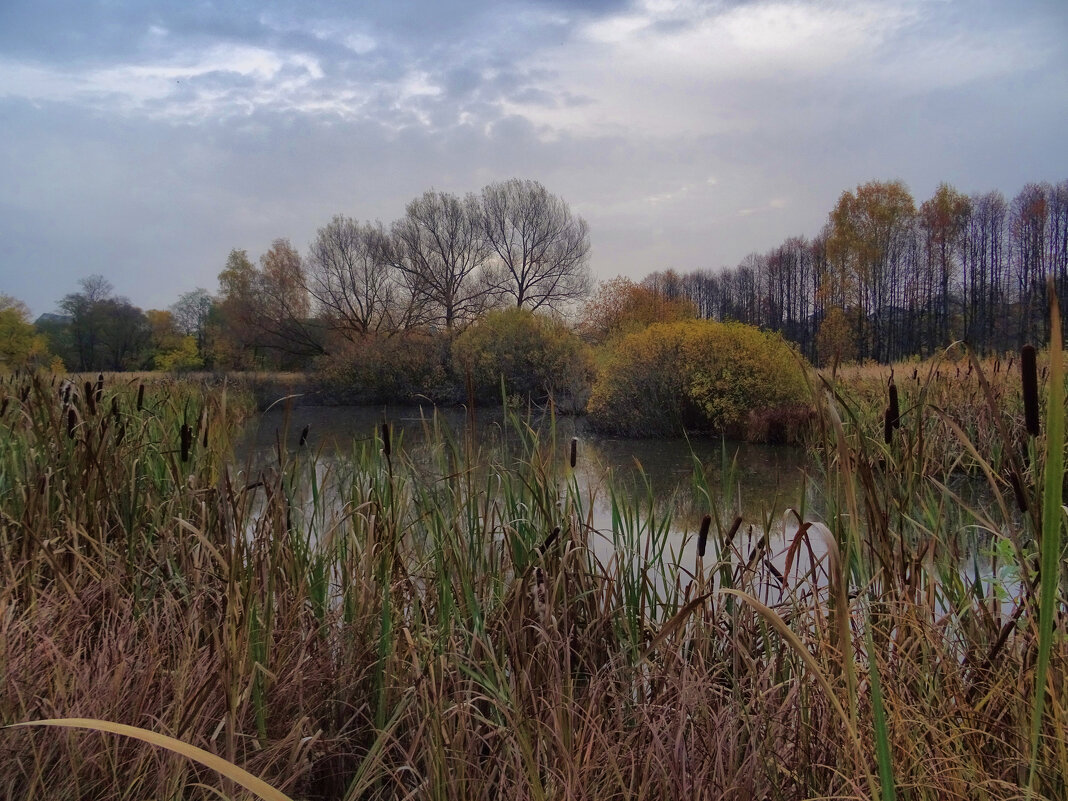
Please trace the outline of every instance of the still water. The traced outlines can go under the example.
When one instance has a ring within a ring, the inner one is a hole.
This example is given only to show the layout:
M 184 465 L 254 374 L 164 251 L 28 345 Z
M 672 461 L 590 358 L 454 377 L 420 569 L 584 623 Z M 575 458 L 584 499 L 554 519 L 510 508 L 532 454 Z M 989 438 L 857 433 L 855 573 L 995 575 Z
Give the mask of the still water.
M 807 521 L 822 519 L 817 467 L 804 449 L 733 442 L 716 439 L 619 439 L 598 434 L 580 417 L 559 417 L 554 421 L 531 419 L 529 424 L 546 438 L 554 427 L 561 469 L 569 458 L 571 438 L 577 439 L 577 462 L 574 476 L 592 514 L 593 534 L 589 540 L 595 555 L 603 561 L 624 557 L 613 553 L 610 487 L 644 514 L 656 518 L 658 526 L 669 520 L 664 566 L 679 576 L 691 575 L 696 561 L 696 534 L 703 516 L 711 512 L 725 531 L 737 514 L 743 521 L 733 544 L 732 562 L 745 561 L 763 539 L 765 561 L 784 571 L 787 551 L 797 532 L 797 517 L 787 510 L 798 509 Z M 473 422 L 462 408 L 404 407 L 307 407 L 271 410 L 246 423 L 235 453 L 237 468 L 253 474 L 276 464 L 279 445 L 296 454 L 305 426 L 308 432 L 306 451 L 316 454 L 317 474 L 325 480 L 332 467 L 342 465 L 355 446 L 380 447 L 379 433 L 384 420 L 392 427 L 395 456 L 432 471 L 426 434 L 434 420 L 461 440 L 470 425 L 475 443 L 483 452 L 515 446 L 518 437 L 501 410 L 479 410 Z M 988 559 L 989 545 L 975 535 L 976 527 L 963 519 L 948 527 L 969 533 L 961 555 L 961 579 L 1004 586 L 1010 597 L 1018 593 L 1018 578 L 1001 575 Z M 811 540 L 813 547 L 792 563 L 803 574 L 812 558 L 822 562 L 825 552 L 818 537 Z M 696 488 L 695 473 L 702 470 L 712 501 Z M 973 490 L 964 484 L 955 490 L 966 495 Z
M 760 533 L 772 517 L 777 523 L 771 533 L 783 538 L 782 514 L 786 508 L 810 506 L 812 462 L 801 448 L 728 442 L 717 439 L 619 439 L 598 434 L 589 427 L 584 418 L 561 416 L 554 420 L 560 460 L 568 460 L 571 437 L 577 438 L 576 476 L 581 491 L 591 499 L 594 528 L 610 533 L 611 513 L 608 482 L 623 496 L 643 500 L 651 496 L 657 517 L 670 516 L 672 521 L 668 547 L 681 558 L 684 547 L 696 532 L 704 515 L 714 510 L 694 488 L 694 473 L 699 463 L 725 526 L 737 515 L 743 516 L 743 537 L 751 526 Z M 376 445 L 382 421 L 389 421 L 400 452 L 417 463 L 426 441 L 426 430 L 434 415 L 459 438 L 470 423 L 463 408 L 401 407 L 392 408 L 299 406 L 287 411 L 277 407 L 247 423 L 237 450 L 237 462 L 253 470 L 274 461 L 280 442 L 295 453 L 305 426 L 309 429 L 307 445 L 322 461 L 343 460 L 357 442 Z M 483 449 L 506 446 L 515 436 L 500 409 L 479 410 L 474 423 L 475 441 Z M 529 425 L 548 433 L 551 421 L 532 419 Z

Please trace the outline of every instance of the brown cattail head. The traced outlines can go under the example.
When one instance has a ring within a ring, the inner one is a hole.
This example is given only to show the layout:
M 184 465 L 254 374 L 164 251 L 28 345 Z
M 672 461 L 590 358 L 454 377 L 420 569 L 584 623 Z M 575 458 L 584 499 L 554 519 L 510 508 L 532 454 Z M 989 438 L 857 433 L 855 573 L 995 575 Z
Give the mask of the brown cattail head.
M 310 424 L 306 424 L 303 428 L 300 435 L 299 445 L 302 447 L 306 445 L 308 439 L 310 428 Z
M 900 414 L 898 390 L 895 383 L 891 379 L 888 390 L 889 406 L 888 413 L 890 417 L 890 423 L 894 429 L 900 428 Z
M 391 445 L 390 426 L 388 422 L 383 422 L 381 426 L 381 433 L 383 445 L 383 452 L 386 457 L 391 456 Z
M 144 398 L 145 386 L 142 382 L 139 385 L 137 397 L 136 408 L 138 412 L 142 411 Z
M 556 526 L 546 539 L 538 550 L 542 554 L 546 553 L 553 545 L 559 537 L 561 530 L 559 526 Z
M 26 384 L 21 388 L 20 393 L 20 401 L 24 404 L 27 400 L 29 395 L 30 389 L 30 385 Z
M 1021 350 L 1021 370 L 1026 431 L 1032 436 L 1038 436 L 1040 428 L 1039 419 L 1038 380 L 1035 348 L 1031 345 L 1025 345 Z
M 73 439 L 75 435 L 75 431 L 77 423 L 77 415 L 73 406 L 68 409 L 67 418 L 67 432 L 68 438 Z
M 570 466 L 573 470 L 576 466 L 577 460 L 577 449 L 578 441 L 577 437 L 572 437 L 570 444 Z
M 202 419 L 202 426 L 201 441 L 202 447 L 206 449 L 208 445 L 209 425 L 209 419 L 205 411 L 205 413 Z
M 1 402 L 0 400 L 0 417 L 2 417 L 5 413 L 9 403 L 9 397 L 5 396 Z
M 706 514 L 702 519 L 697 544 L 698 556 L 703 558 L 705 554 L 708 534 L 711 526 L 712 519 L 710 514 Z
M 73 385 L 69 380 L 64 387 L 62 399 L 64 404 L 68 404 L 69 403 Z
M 884 413 L 884 442 L 888 445 L 892 443 L 894 426 L 891 409 L 888 407 Z
M 193 440 L 192 429 L 188 424 L 183 423 L 180 430 L 180 439 L 181 461 L 186 463 L 188 460 Z
M 95 389 L 95 400 L 99 402 L 102 396 L 103 389 L 104 383 L 104 377 L 102 372 L 99 373 Z
M 117 445 L 121 444 L 124 438 L 126 432 L 126 428 L 125 424 L 121 423 L 116 427 L 116 435 L 115 444 Z
M 96 414 L 95 394 L 92 382 L 86 381 L 84 387 L 85 400 L 88 412 L 90 416 L 95 416 Z

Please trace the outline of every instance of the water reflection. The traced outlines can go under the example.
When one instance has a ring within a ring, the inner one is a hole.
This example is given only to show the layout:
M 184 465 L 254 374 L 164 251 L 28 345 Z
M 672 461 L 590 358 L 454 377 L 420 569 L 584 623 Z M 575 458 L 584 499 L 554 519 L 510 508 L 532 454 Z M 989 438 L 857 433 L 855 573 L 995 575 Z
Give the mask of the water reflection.
M 606 486 L 611 482 L 617 493 L 639 500 L 651 494 L 658 514 L 671 514 L 677 530 L 696 530 L 703 515 L 713 510 L 697 484 L 707 484 L 712 494 L 711 502 L 724 518 L 740 514 L 747 523 L 764 523 L 767 513 L 802 504 L 806 485 L 805 472 L 812 466 L 803 449 L 722 441 L 705 438 L 692 440 L 622 439 L 598 436 L 582 418 L 560 416 L 554 421 L 533 416 L 528 423 L 545 437 L 555 430 L 557 458 L 567 461 L 571 437 L 578 439 L 578 459 L 575 473 L 583 489 L 595 490 L 597 523 L 610 523 Z M 371 408 L 365 407 L 297 407 L 288 411 L 277 407 L 247 424 L 236 453 L 237 463 L 266 464 L 274 459 L 279 443 L 295 452 L 305 427 L 308 431 L 308 447 L 330 461 L 351 452 L 354 444 L 364 443 L 375 447 L 381 422 L 389 421 L 399 446 L 408 457 L 418 461 L 436 410 L 428 407 Z M 501 410 L 479 410 L 474 422 L 475 440 L 481 450 L 512 447 L 518 438 Z M 438 421 L 459 439 L 471 422 L 464 409 L 449 408 L 436 411 Z M 703 471 L 704 482 L 695 482 L 695 471 Z
M 696 565 L 696 532 L 705 513 L 712 513 L 720 530 L 727 530 L 737 514 L 743 519 L 728 554 L 711 553 L 704 563 L 707 569 L 720 557 L 735 565 L 748 563 L 759 550 L 759 561 L 785 572 L 787 551 L 797 532 L 796 516 L 784 512 L 791 507 L 802 511 L 807 521 L 824 518 L 821 500 L 809 476 L 817 472 L 811 459 L 802 449 L 713 440 L 620 439 L 602 436 L 591 430 L 583 418 L 561 417 L 554 420 L 531 417 L 528 424 L 540 433 L 540 441 L 553 449 L 563 477 L 573 436 L 579 441 L 575 474 L 580 491 L 590 504 L 594 534 L 590 541 L 596 556 L 604 562 L 625 559 L 625 554 L 613 553 L 611 491 L 640 513 L 649 530 L 666 524 L 666 567 L 677 567 L 680 577 L 692 573 Z M 391 424 L 396 450 L 413 464 L 435 470 L 426 433 L 436 426 L 462 443 L 466 430 L 474 430 L 473 444 L 485 454 L 519 454 L 521 438 L 501 410 L 479 410 L 473 421 L 463 409 L 335 407 L 298 407 L 288 410 L 278 407 L 247 423 L 235 455 L 237 465 L 254 473 L 276 462 L 279 446 L 294 454 L 307 427 L 307 448 L 316 455 L 317 476 L 321 483 L 358 447 L 380 448 L 379 431 L 383 420 Z M 998 583 L 971 518 L 960 509 L 961 521 L 948 521 L 948 510 L 930 486 L 925 509 L 936 510 L 942 522 L 929 521 L 932 530 L 965 532 L 961 568 L 983 585 Z M 826 553 L 819 538 L 811 538 L 804 551 L 796 553 L 792 569 L 805 572 L 813 560 L 821 561 Z M 982 490 L 967 482 L 953 490 L 964 495 Z M 1002 581 L 1015 596 L 1016 581 Z

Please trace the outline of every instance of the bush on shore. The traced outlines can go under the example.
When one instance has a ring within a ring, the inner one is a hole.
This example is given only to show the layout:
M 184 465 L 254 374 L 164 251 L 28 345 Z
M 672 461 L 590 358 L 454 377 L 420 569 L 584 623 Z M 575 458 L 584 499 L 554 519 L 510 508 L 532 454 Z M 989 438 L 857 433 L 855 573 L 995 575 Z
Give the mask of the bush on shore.
M 744 324 L 696 320 L 655 325 L 624 338 L 609 356 L 593 390 L 588 407 L 591 422 L 597 429 L 629 436 L 655 436 L 676 435 L 687 429 L 743 437 L 748 435 L 750 415 L 808 404 L 809 395 L 800 361 L 781 337 Z
M 476 398 L 483 402 L 500 401 L 502 388 L 506 394 L 542 403 L 552 398 L 563 411 L 580 411 L 589 395 L 593 377 L 592 351 L 564 323 L 522 308 L 511 308 L 490 313 L 462 333 L 452 346 L 453 363 L 457 373 L 465 377 L 469 375 Z

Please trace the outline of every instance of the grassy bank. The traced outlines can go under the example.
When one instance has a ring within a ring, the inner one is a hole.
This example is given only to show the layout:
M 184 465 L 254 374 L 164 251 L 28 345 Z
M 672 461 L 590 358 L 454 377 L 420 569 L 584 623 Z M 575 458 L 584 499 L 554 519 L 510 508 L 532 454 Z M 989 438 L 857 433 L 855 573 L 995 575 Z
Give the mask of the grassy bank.
M 695 470 L 694 485 L 711 512 L 706 532 L 694 534 L 683 575 L 669 571 L 664 545 L 672 520 L 652 496 L 635 502 L 603 485 L 614 507 L 611 531 L 593 530 L 590 496 L 573 480 L 569 444 L 514 419 L 519 444 L 513 453 L 482 452 L 477 439 L 431 430 L 431 461 L 413 464 L 386 426 L 340 462 L 319 460 L 308 448 L 277 452 L 273 465 L 251 474 L 227 461 L 246 402 L 219 388 L 182 384 L 149 387 L 139 401 L 137 384 L 79 387 L 68 395 L 47 379 L 21 377 L 0 388 L 0 571 L 0 719 L 5 724 L 51 718 L 95 718 L 143 727 L 193 744 L 245 768 L 294 799 L 377 798 L 1007 798 L 1062 798 L 1068 790 L 1068 726 L 1060 481 L 1063 402 L 1043 415 L 1041 434 L 1001 440 L 954 418 L 972 407 L 934 408 L 919 394 L 884 441 L 883 401 L 855 382 L 817 385 L 823 518 L 813 519 L 798 499 L 787 570 L 774 567 L 761 544 L 743 551 L 722 493 Z M 12 798 L 251 798 L 236 784 L 169 752 L 120 736 L 59 728 L 0 731 L 0 794 Z M 946 456 L 933 443 L 957 441 L 992 487 L 991 500 L 972 505 L 939 480 Z M 976 535 L 997 555 L 991 581 L 960 543 Z M 1026 514 L 1016 510 L 1004 454 L 1023 448 L 1015 478 L 1029 501 Z

